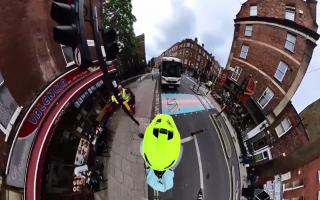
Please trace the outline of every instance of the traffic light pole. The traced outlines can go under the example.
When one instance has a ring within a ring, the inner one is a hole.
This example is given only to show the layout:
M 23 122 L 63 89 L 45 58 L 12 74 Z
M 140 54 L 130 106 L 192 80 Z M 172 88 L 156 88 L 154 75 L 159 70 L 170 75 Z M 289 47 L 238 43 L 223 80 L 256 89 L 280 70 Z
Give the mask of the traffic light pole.
M 111 77 L 108 71 L 108 67 L 109 63 L 108 63 L 104 60 L 101 48 L 102 44 L 99 29 L 98 19 L 97 14 L 97 10 L 96 6 L 95 6 L 91 8 L 92 14 L 92 26 L 94 34 L 94 37 L 96 52 L 100 67 L 103 73 L 103 80 L 105 87 L 109 87 L 112 88 L 113 93 L 117 101 L 118 101 L 125 112 L 138 126 L 140 124 L 139 123 L 134 117 L 126 108 L 122 99 L 123 98 L 119 98 L 118 93 L 119 93 L 118 89 L 118 85 L 115 79 Z

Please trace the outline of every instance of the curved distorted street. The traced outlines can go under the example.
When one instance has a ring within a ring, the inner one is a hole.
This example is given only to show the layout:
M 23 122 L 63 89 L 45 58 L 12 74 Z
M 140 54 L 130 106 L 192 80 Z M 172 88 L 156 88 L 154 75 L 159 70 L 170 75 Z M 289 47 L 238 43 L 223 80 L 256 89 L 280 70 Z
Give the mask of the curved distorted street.
M 320 200 L 320 91 L 317 87 L 320 75 L 319 22 L 320 21 L 318 0 L 233 0 L 223 1 L 201 0 L 58 0 L 44 1 L 36 0 L 20 1 L 0 0 L 0 7 L 0 137 L 0 200 L 219 200 Z

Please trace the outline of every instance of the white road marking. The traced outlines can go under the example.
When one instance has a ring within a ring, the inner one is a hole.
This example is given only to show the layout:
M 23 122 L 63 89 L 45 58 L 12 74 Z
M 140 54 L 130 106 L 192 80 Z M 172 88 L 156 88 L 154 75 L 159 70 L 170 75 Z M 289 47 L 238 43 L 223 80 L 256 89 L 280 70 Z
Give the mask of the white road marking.
M 181 140 L 181 144 L 183 144 L 190 141 L 194 139 L 193 136 L 189 136 L 189 137 L 184 138 Z
M 196 135 L 192 136 L 194 137 L 195 147 L 196 145 L 196 150 L 198 161 L 199 166 L 200 180 L 200 188 L 201 188 L 203 192 L 203 197 L 204 195 L 204 188 L 203 175 L 203 171 L 201 157 L 199 148 L 197 140 Z
M 232 180 L 230 171 L 230 167 L 228 162 L 227 160 L 227 156 L 224 148 L 223 145 L 222 139 L 219 133 L 217 132 L 219 131 L 214 122 L 210 114 L 209 117 L 210 119 L 212 124 L 216 130 L 220 143 L 220 144 L 222 148 L 223 154 L 225 159 L 224 159 L 226 163 L 228 169 L 229 181 L 230 185 L 229 183 L 229 191 L 230 189 L 229 196 L 229 200 L 231 200 L 232 196 L 231 197 L 232 191 Z
M 187 76 L 186 78 L 195 84 L 196 84 L 196 82 L 192 80 L 192 79 Z

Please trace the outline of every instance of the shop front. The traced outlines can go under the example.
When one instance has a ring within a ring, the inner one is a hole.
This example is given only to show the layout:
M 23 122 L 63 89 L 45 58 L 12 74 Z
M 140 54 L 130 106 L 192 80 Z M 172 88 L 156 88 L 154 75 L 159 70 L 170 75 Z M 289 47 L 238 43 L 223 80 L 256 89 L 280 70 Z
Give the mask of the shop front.
M 24 199 L 30 200 L 45 199 L 84 199 L 93 194 L 85 192 L 84 181 L 80 178 L 74 176 L 74 171 L 76 167 L 90 162 L 91 155 L 92 151 L 88 144 L 90 140 L 89 135 L 94 132 L 97 125 L 105 116 L 101 117 L 101 112 L 104 115 L 112 111 L 112 108 L 105 108 L 110 97 L 107 91 L 103 90 L 102 73 L 99 69 L 91 71 L 74 68 L 61 75 L 44 89 L 42 93 L 37 97 L 27 111 L 18 128 L 10 153 L 7 165 L 6 175 L 6 184 L 13 187 L 24 189 Z M 97 120 L 98 115 L 100 120 Z
M 251 157 L 255 161 L 265 160 L 270 157 L 270 148 L 269 151 L 261 151 L 268 146 L 265 137 L 267 133 L 266 129 L 268 126 L 267 120 L 259 106 L 252 97 L 248 98 L 246 101 L 242 101 L 238 98 L 243 91 L 242 86 L 230 79 L 226 78 L 221 88 L 216 88 L 216 93 L 213 95 L 217 101 L 221 105 L 226 105 L 225 112 L 226 112 L 231 123 L 235 129 L 238 134 L 238 137 L 241 142 L 240 146 L 244 154 Z
M 66 199 L 92 199 L 93 192 L 88 188 L 86 176 L 76 172 L 80 170 L 87 171 L 95 165 L 96 153 L 93 143 L 92 136 L 96 134 L 96 131 L 104 131 L 103 135 L 107 135 L 103 125 L 106 121 L 100 121 L 100 116 L 104 109 L 105 105 L 109 105 L 108 112 L 104 112 L 104 119 L 112 114 L 113 105 L 107 103 L 111 95 L 102 87 L 102 81 L 100 80 L 86 90 L 77 98 L 70 102 L 70 105 L 61 118 L 50 142 L 45 160 L 45 166 L 42 177 L 43 177 L 42 186 L 41 199 L 45 199 L 52 200 L 57 199 L 61 200 Z

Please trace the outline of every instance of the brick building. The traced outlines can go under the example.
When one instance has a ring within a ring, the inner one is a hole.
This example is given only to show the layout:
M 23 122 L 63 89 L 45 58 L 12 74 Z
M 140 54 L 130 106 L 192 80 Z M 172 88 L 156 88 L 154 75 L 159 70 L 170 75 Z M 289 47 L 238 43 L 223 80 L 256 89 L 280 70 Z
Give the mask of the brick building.
M 200 45 L 197 38 L 193 39 L 195 40 L 189 39 L 185 39 L 180 42 L 178 42 L 173 45 L 161 54 L 156 60 L 156 64 L 157 68 L 160 65 L 161 57 L 168 56 L 176 57 L 181 59 L 183 63 L 187 70 L 193 71 L 200 70 L 206 70 L 208 75 L 208 76 L 212 75 L 212 77 L 217 77 L 221 69 L 221 67 L 219 63 L 215 60 L 214 56 L 205 49 L 203 43 Z
M 288 156 L 290 157 L 294 157 L 295 160 L 300 160 L 299 165 L 293 165 L 289 171 L 290 172 L 282 172 L 283 192 L 283 198 L 286 199 L 298 198 L 299 199 L 320 199 L 320 153 L 318 149 L 320 142 L 320 128 L 319 124 L 320 114 L 320 100 L 317 101 L 308 106 L 305 110 L 300 113 L 301 118 L 303 123 L 306 128 L 310 142 L 302 148 L 307 149 L 303 152 L 298 151 L 295 153 Z
M 296 199 L 300 200 L 305 199 L 316 200 L 320 199 L 320 156 L 319 158 L 301 167 L 286 173 L 282 175 L 283 191 L 283 200 Z
M 0 166 L 1 187 L 3 183 L 8 188 L 12 188 L 24 195 L 24 199 L 40 199 L 40 193 L 44 191 L 41 184 L 46 171 L 44 162 L 46 158 L 47 147 L 50 142 L 50 134 L 54 133 L 54 127 L 70 108 L 82 107 L 89 94 L 95 94 L 101 86 L 102 72 L 94 66 L 88 70 L 82 70 L 76 67 L 73 57 L 73 51 L 71 47 L 58 44 L 53 39 L 52 27 L 56 25 L 50 15 L 52 1 L 41 1 L 17 2 L 5 0 L 0 3 L 2 10 L 0 14 L 3 20 L 1 24 L 0 33 L 1 52 L 0 67 Z M 92 29 L 90 23 L 86 21 L 85 30 L 88 44 L 94 53 L 94 47 Z M 98 8 L 102 8 L 102 1 L 85 1 L 86 7 L 90 7 L 90 3 L 95 4 Z M 98 9 L 98 17 L 102 26 L 102 9 Z M 34 150 L 40 142 L 46 143 L 38 150 Z M 93 63 L 98 63 L 93 52 L 92 58 Z M 30 162 L 35 156 L 39 156 L 37 162 Z M 78 194 L 79 200 L 88 196 Z M 50 123 L 50 126 L 45 128 L 45 123 Z M 45 135 L 43 131 L 49 131 Z M 50 118 L 53 114 L 56 117 Z M 36 167 L 31 166 L 36 163 Z
M 306 72 L 319 36 L 316 31 L 318 27 L 316 20 L 316 8 L 317 2 L 314 0 L 248 0 L 243 4 L 235 20 L 235 26 L 234 37 L 229 58 L 226 69 L 229 71 L 229 77 L 227 83 L 227 87 L 233 91 L 238 91 L 241 84 L 245 78 L 252 74 L 257 83 L 255 93 L 245 106 L 254 120 L 255 126 L 251 131 L 242 133 L 247 151 L 253 154 L 257 162 L 266 162 L 272 159 L 289 154 L 307 142 L 308 138 L 300 118 L 290 101 L 300 84 Z M 291 148 L 283 148 L 283 144 L 292 144 Z

